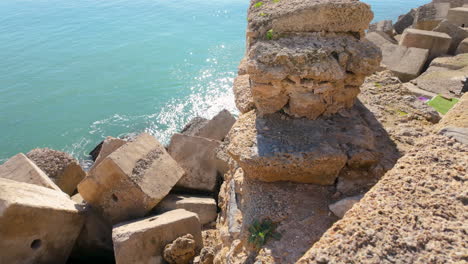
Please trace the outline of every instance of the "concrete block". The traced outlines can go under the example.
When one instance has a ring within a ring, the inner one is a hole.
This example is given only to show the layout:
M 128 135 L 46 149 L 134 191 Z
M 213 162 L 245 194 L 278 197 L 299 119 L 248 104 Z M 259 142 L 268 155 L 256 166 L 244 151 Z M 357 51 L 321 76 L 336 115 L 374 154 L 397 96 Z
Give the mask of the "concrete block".
M 433 31 L 445 33 L 450 36 L 452 40 L 448 53 L 452 55 L 454 55 L 459 45 L 464 39 L 468 38 L 468 29 L 464 29 L 451 23 L 446 20 L 443 20 Z
M 161 213 L 177 209 L 184 209 L 190 212 L 196 213 L 198 216 L 202 225 L 210 223 L 216 220 L 217 216 L 217 206 L 216 201 L 212 197 L 202 196 L 193 196 L 185 195 L 169 194 L 156 206 L 155 210 L 157 213 Z
M 447 16 L 447 20 L 451 23 L 457 26 L 464 27 L 468 27 L 468 7 L 456 7 L 458 8 L 453 8 L 449 10 Z
M 102 213 L 107 220 L 113 224 L 143 216 L 161 201 L 184 174 L 184 170 L 170 156 L 162 145 L 151 135 L 144 133 L 137 137 L 134 141 L 130 142 L 119 148 L 107 157 L 79 184 L 78 189 L 85 201 Z
M 0 263 L 66 263 L 83 223 L 83 217 L 77 209 L 76 204 L 63 192 L 54 190 L 40 186 L 0 178 Z
M 397 43 L 393 38 L 389 37 L 386 33 L 380 32 L 371 32 L 367 34 L 365 38 L 373 43 L 380 48 L 386 44 L 397 44 Z
M 387 34 L 389 36 L 393 36 L 394 34 L 394 30 L 392 22 L 392 20 L 384 20 L 377 22 L 370 25 L 369 24 L 369 28 L 368 32 L 383 32 Z
M 59 191 L 61 190 L 45 173 L 30 160 L 22 153 L 19 153 L 8 160 L 4 164 L 0 165 L 0 178 L 4 178 L 12 180 L 41 186 Z
M 176 186 L 180 188 L 204 191 L 214 192 L 216 187 L 217 179 L 217 172 L 216 149 L 220 144 L 220 141 L 199 137 L 185 135 L 175 133 L 172 138 L 168 148 L 168 152 L 181 167 L 186 171 L 186 175 L 179 180 Z
M 203 246 L 201 231 L 201 226 L 198 218 L 196 214 L 182 209 L 178 209 L 156 216 L 147 218 L 140 220 L 119 225 L 113 228 L 113 239 L 116 264 L 123 264 L 133 263 L 146 264 L 157 264 L 164 263 L 162 256 L 164 247 L 176 239 L 187 234 L 191 234 L 196 242 L 196 248 L 198 253 Z
M 467 38 L 463 40 L 459 45 L 456 51 L 456 54 L 468 53 L 468 38 Z
M 404 30 L 412 25 L 414 21 L 414 17 L 416 12 L 415 8 L 411 10 L 406 14 L 399 17 L 397 21 L 394 25 L 394 29 L 397 34 L 402 34 Z
M 402 46 L 391 44 L 386 44 L 381 48 L 383 56 L 382 64 L 384 64 L 386 68 L 390 70 L 403 82 L 407 82 L 419 76 L 426 63 L 429 53 L 427 49 L 414 48 L 410 48 Z
M 432 30 L 447 16 L 448 12 L 451 7 L 451 3 L 428 3 L 428 4 L 421 6 L 417 8 L 415 13 L 413 25 L 412 27 L 416 29 L 425 30 Z
M 122 146 L 127 143 L 127 141 L 122 139 L 111 137 L 107 137 L 102 143 L 99 153 L 96 158 L 95 162 L 92 167 L 95 167 L 110 154 Z
M 211 120 L 207 120 L 203 118 L 196 118 L 189 123 L 181 132 L 181 134 L 192 136 L 202 137 L 210 139 L 219 140 L 223 140 L 232 127 L 236 120 L 228 110 L 224 109 L 215 116 Z
M 435 58 L 448 53 L 452 39 L 450 36 L 444 33 L 423 30 L 413 29 L 406 29 L 402 36 L 399 44 L 403 46 L 410 47 L 425 49 L 429 49 L 429 61 Z

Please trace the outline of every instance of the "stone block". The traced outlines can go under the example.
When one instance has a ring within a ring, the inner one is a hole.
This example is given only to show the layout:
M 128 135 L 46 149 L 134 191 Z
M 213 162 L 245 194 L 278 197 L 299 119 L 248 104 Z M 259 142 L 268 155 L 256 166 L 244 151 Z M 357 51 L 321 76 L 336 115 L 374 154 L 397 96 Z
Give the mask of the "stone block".
M 162 254 L 165 246 L 179 237 L 189 234 L 193 236 L 196 243 L 196 249 L 198 253 L 203 246 L 201 231 L 201 226 L 198 218 L 196 214 L 182 209 L 177 209 L 157 216 L 149 217 L 144 219 L 115 226 L 113 229 L 113 239 L 116 264 L 138 263 L 145 264 L 155 263 L 158 264 L 163 262 Z
M 338 217 L 342 219 L 345 214 L 348 211 L 353 207 L 353 205 L 357 203 L 362 199 L 363 195 L 357 195 L 359 196 L 348 197 L 329 205 L 329 209 Z
M 458 26 L 454 25 L 446 20 L 443 20 L 433 31 L 445 33 L 450 36 L 452 40 L 448 53 L 454 55 L 459 45 L 464 39 L 468 38 L 468 29 L 464 29 Z
M 181 132 L 181 134 L 192 136 L 202 137 L 215 140 L 223 140 L 229 131 L 236 120 L 228 110 L 224 109 L 215 116 L 210 120 L 198 117 L 191 121 Z
M 180 166 L 184 169 L 186 173 L 177 183 L 176 187 L 186 189 L 214 192 L 216 187 L 217 179 L 216 148 L 220 145 L 220 141 L 199 137 L 185 135 L 175 133 L 171 139 L 168 149 L 169 153 Z
M 428 4 L 421 6 L 415 10 L 415 14 L 413 23 L 412 27 L 415 29 L 424 30 L 432 30 L 447 16 L 448 12 L 451 7 L 450 3 L 428 3 Z
M 459 97 L 468 90 L 467 78 L 468 74 L 468 54 L 461 54 L 453 57 L 441 57 L 432 61 L 429 68 L 420 76 L 412 81 L 420 89 L 443 95 L 449 98 L 454 97 Z
M 119 148 L 107 157 L 79 184 L 78 189 L 84 200 L 101 213 L 109 222 L 113 224 L 143 216 L 161 201 L 184 174 L 184 171 L 166 151 L 164 147 L 151 135 L 144 133 L 137 137 L 134 141 L 130 142 Z
M 203 225 L 210 223 L 216 220 L 217 216 L 217 206 L 216 202 L 212 197 L 202 196 L 194 196 L 173 194 L 169 194 L 156 206 L 155 210 L 157 213 L 161 213 L 177 209 L 184 209 L 190 212 L 196 213 L 200 219 L 200 223 Z
M 381 48 L 386 44 L 397 44 L 397 42 L 389 36 L 386 34 L 382 32 L 371 32 L 367 34 L 365 38 L 373 43 L 380 48 Z
M 394 34 L 394 30 L 392 22 L 392 20 L 384 20 L 377 22 L 370 25 L 369 24 L 369 28 L 368 32 L 383 32 L 389 36 L 392 37 Z
M 456 7 L 458 8 L 453 8 L 448 11 L 447 18 L 448 22 L 460 27 L 468 27 L 468 7 Z
M 409 28 L 413 24 L 416 11 L 417 10 L 413 9 L 411 11 L 406 14 L 399 17 L 397 21 L 394 25 L 394 29 L 397 34 L 402 34 L 406 28 Z
M 120 147 L 127 143 L 127 141 L 122 139 L 111 137 L 107 137 L 102 143 L 98 156 L 96 158 L 95 162 L 93 166 L 96 167 L 103 160 L 109 155 Z
M 31 160 L 48 175 L 61 190 L 71 196 L 74 193 L 79 182 L 86 177 L 86 172 L 81 167 L 77 160 L 67 153 L 46 148 L 41 149 L 35 149 L 26 154 L 29 159 Z
M 235 98 L 236 107 L 241 113 L 245 113 L 254 109 L 255 107 L 251 91 L 250 82 L 250 78 L 248 74 L 244 74 L 246 75 L 241 75 L 237 76 L 234 80 L 233 86 L 233 90 Z
M 381 48 L 383 57 L 382 63 L 387 69 L 392 71 L 402 82 L 407 82 L 419 76 L 425 65 L 428 57 L 429 52 L 427 49 L 413 48 L 391 44 L 386 44 Z
M 442 55 L 447 54 L 451 44 L 452 38 L 445 33 L 414 29 L 406 29 L 402 36 L 399 44 L 403 46 L 416 48 L 425 49 L 429 50 L 429 60 L 431 60 Z
M 459 54 L 468 53 L 468 38 L 467 38 L 463 40 L 459 45 L 456 51 L 457 56 Z
M 0 263 L 66 263 L 83 223 L 83 218 L 74 202 L 62 192 L 39 186 L 0 178 Z
M 435 126 L 435 130 L 438 131 L 442 130 L 444 128 L 451 127 L 468 128 L 468 93 L 465 93 L 460 99 L 460 101 L 445 115 L 443 117 L 439 123 Z
M 20 153 L 7 160 L 4 164 L 0 165 L 0 178 L 4 178 L 20 182 L 28 183 L 37 185 L 56 190 L 61 191 L 61 190 L 45 173 L 30 160 L 22 153 Z
M 228 147 L 228 152 L 244 171 L 247 177 L 267 182 L 286 181 L 327 185 L 333 185 L 338 175 L 347 165 L 349 160 L 354 160 L 355 155 L 363 151 L 370 153 L 375 152 L 375 139 L 373 133 L 361 116 L 361 110 L 356 106 L 349 110 L 343 111 L 343 115 L 334 115 L 330 117 L 321 117 L 315 120 L 289 118 L 288 116 L 280 113 L 260 116 L 254 111 L 241 115 L 238 121 L 229 135 L 230 143 Z M 378 157 L 371 164 L 363 159 L 357 159 L 365 162 L 361 164 L 352 164 L 357 167 L 371 166 L 379 161 Z M 344 144 L 350 148 L 343 148 Z

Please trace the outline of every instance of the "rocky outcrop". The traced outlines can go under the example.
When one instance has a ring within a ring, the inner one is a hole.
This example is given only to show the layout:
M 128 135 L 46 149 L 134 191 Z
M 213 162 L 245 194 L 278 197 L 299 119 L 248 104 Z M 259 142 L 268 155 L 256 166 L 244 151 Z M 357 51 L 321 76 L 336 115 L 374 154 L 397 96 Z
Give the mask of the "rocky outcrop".
M 42 149 L 34 149 L 25 155 L 31 160 L 49 176 L 55 183 L 58 186 L 67 194 L 72 195 L 75 191 L 79 182 L 86 177 L 86 174 L 79 164 L 79 162 L 70 155 L 66 153 L 46 148 Z
M 192 261 L 195 256 L 196 242 L 191 234 L 187 234 L 178 238 L 171 243 L 165 246 L 163 256 L 166 261 L 171 264 L 188 264 Z
M 381 179 L 378 184 L 369 191 L 361 201 L 348 211 L 344 218 L 331 227 L 324 235 L 297 263 L 384 263 L 388 262 L 401 263 L 460 263 L 466 261 L 466 231 L 464 224 L 468 219 L 466 211 L 467 197 L 467 190 L 468 147 L 446 137 L 440 136 L 430 136 L 423 139 L 396 164 L 394 168 Z

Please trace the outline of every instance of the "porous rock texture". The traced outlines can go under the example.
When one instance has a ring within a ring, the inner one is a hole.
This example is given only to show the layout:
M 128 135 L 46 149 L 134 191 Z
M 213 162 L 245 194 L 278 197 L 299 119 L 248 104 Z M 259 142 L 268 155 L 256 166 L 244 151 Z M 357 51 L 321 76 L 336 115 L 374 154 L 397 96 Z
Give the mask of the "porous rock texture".
M 195 257 L 196 243 L 192 234 L 187 234 L 176 239 L 171 243 L 166 245 L 164 249 L 163 256 L 166 261 L 171 264 L 189 264 L 194 257 Z
M 286 0 L 282 1 L 251 1 L 248 17 L 247 42 L 247 53 L 245 65 L 253 101 L 260 114 L 268 114 L 283 110 L 292 116 L 314 119 L 321 115 L 333 114 L 344 108 L 352 107 L 364 78 L 379 67 L 381 56 L 380 50 L 372 43 L 361 38 L 373 16 L 368 5 L 358 1 L 346 0 L 327 1 L 323 0 Z M 247 98 L 247 93 L 238 92 L 235 96 Z
M 46 148 L 34 149 L 25 155 L 31 160 L 53 180 L 57 186 L 59 186 L 66 194 L 72 195 L 76 189 L 78 183 L 86 176 L 86 172 L 81 167 L 77 160 L 67 153 Z
M 468 147 L 446 137 L 433 135 L 424 138 L 410 151 L 366 194 L 364 198 L 349 211 L 344 218 L 328 230 L 324 235 L 297 263 L 308 263 L 465 263 L 468 258 L 466 234 L 466 223 L 468 219 L 467 203 Z

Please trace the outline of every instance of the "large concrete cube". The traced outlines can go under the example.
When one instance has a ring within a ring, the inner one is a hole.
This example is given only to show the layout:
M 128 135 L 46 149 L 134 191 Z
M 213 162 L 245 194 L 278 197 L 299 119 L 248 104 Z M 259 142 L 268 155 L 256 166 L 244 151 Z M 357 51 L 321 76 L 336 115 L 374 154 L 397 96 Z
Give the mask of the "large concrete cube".
M 14 156 L 0 166 L 0 178 L 4 178 L 14 180 L 19 182 L 23 182 L 37 185 L 56 190 L 61 191 L 61 190 L 45 173 L 23 154 L 21 153 Z
M 459 8 L 455 8 L 451 9 L 448 11 L 447 20 L 451 23 L 458 26 L 463 27 L 468 27 L 468 7 L 457 7 Z
M 0 178 L 0 263 L 32 263 L 36 264 L 49 263 L 65 263 L 70 253 L 83 224 L 83 218 L 76 205 L 67 195 L 62 192 L 39 186 Z
M 463 40 L 459 45 L 456 51 L 456 54 L 468 53 L 468 38 L 467 38 Z
M 187 124 L 185 128 L 181 132 L 182 134 L 192 136 L 202 137 L 215 140 L 223 140 L 232 127 L 236 120 L 228 110 L 224 109 L 215 116 L 210 120 L 205 120 L 207 119 L 197 117 Z
M 368 32 L 383 32 L 390 36 L 392 36 L 394 35 L 393 31 L 394 31 L 393 27 L 392 22 L 391 20 L 384 20 L 377 22 L 370 25 L 369 28 Z
M 122 224 L 114 227 L 113 232 L 113 239 L 116 264 L 123 264 L 133 263 L 144 264 L 160 264 L 164 263 L 162 256 L 164 248 L 166 245 L 179 237 L 190 233 L 194 238 L 196 242 L 196 247 L 197 251 L 201 250 L 203 243 L 201 233 L 201 227 L 197 214 L 181 209 L 177 209 L 160 215 L 147 218 L 133 222 Z
M 402 82 L 407 82 L 418 77 L 425 65 L 428 57 L 429 52 L 427 49 L 413 48 L 391 44 L 387 44 L 381 47 L 383 56 L 382 64 L 388 69 L 392 71 Z
M 127 143 L 127 141 L 122 139 L 111 137 L 107 137 L 102 143 L 100 149 L 98 156 L 97 156 L 94 164 L 93 165 L 95 168 L 100 163 L 109 155 L 116 150 Z
M 458 26 L 454 25 L 446 20 L 443 20 L 433 31 L 445 33 L 449 35 L 452 39 L 452 40 L 448 53 L 451 54 L 455 54 L 456 51 L 460 43 L 466 38 L 468 38 L 468 28 L 466 29 L 462 28 Z
M 143 133 L 133 141 L 124 145 L 108 156 L 96 167 L 91 171 L 90 175 L 79 184 L 78 189 L 84 200 L 98 210 L 113 224 L 143 216 L 161 201 L 184 174 L 184 171 L 166 151 L 164 147 L 151 135 Z
M 414 29 L 406 29 L 402 36 L 399 44 L 403 46 L 410 47 L 425 49 L 429 49 L 429 61 L 437 57 L 442 55 L 447 54 L 451 44 L 452 38 L 445 33 Z
M 216 201 L 212 197 L 187 195 L 169 194 L 159 203 L 155 209 L 156 212 L 161 213 L 173 210 L 179 209 L 183 209 L 197 214 L 199 218 L 202 225 L 207 224 L 216 220 L 217 216 L 217 206 Z
M 451 7 L 450 3 L 428 3 L 428 4 L 418 7 L 415 11 L 414 19 L 412 27 L 416 29 L 425 30 L 433 30 L 447 15 L 448 11 Z
M 168 150 L 169 153 L 180 166 L 184 169 L 186 173 L 177 183 L 176 187 L 186 189 L 214 192 L 217 184 L 217 172 L 216 149 L 220 144 L 220 141 L 199 137 L 189 136 L 175 133 L 172 138 Z

